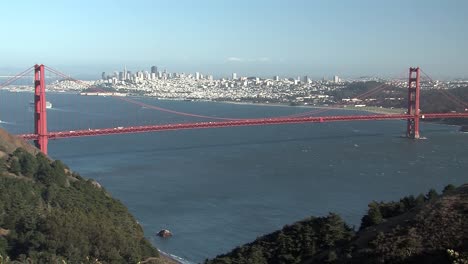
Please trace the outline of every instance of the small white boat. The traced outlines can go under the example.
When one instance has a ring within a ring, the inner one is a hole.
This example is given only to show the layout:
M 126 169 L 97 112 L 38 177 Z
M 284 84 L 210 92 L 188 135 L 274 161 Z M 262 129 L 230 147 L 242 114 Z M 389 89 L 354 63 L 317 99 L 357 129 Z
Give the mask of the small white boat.
M 48 101 L 46 101 L 46 109 L 51 109 L 52 108 L 52 104 Z M 30 103 L 30 106 L 34 107 L 35 104 L 32 100 Z

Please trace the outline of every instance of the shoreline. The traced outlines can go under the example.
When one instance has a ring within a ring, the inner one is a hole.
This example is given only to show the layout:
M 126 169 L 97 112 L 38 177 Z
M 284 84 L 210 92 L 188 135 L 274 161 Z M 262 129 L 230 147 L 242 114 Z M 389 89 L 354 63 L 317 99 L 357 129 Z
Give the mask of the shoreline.
M 232 101 L 220 100 L 220 101 L 208 99 L 194 99 L 189 102 L 206 102 L 226 104 L 241 105 L 265 106 L 276 107 L 289 107 L 309 109 L 320 109 L 335 110 L 356 111 L 360 111 L 377 114 L 398 114 L 405 113 L 407 109 L 401 108 L 388 108 L 372 106 L 360 107 L 354 107 L 351 105 L 346 107 L 326 106 L 300 105 L 291 105 L 284 103 L 260 103 L 241 101 Z M 187 99 L 179 98 L 160 98 L 152 96 L 138 95 L 129 95 L 129 97 L 138 98 L 150 98 L 155 100 L 166 101 L 172 101 L 183 102 Z M 421 119 L 422 122 L 435 123 L 439 124 L 452 126 L 456 126 L 460 127 L 460 132 L 466 132 L 462 130 L 464 125 L 455 124 L 451 124 L 438 121 L 428 121 Z
M 362 111 L 370 113 L 381 114 L 398 114 L 405 113 L 407 109 L 401 108 L 388 108 L 372 106 L 358 107 L 354 107 L 350 105 L 346 107 L 326 106 L 302 105 L 290 105 L 286 103 L 260 103 L 241 101 L 232 101 L 220 100 L 220 101 L 209 99 L 194 99 L 189 102 L 209 102 L 225 104 L 242 105 L 266 106 L 275 107 L 289 107 L 309 109 L 321 109 L 334 110 L 357 111 Z M 166 101 L 175 101 L 182 102 L 186 100 L 182 98 L 158 98 L 153 96 L 137 95 L 126 95 L 134 98 L 149 98 L 157 100 Z M 452 126 L 457 126 L 461 129 L 458 130 L 463 133 L 468 133 L 468 129 L 464 128 L 468 125 L 458 124 L 452 124 L 439 121 L 427 121 L 422 119 L 421 121 L 424 122 L 434 123 Z M 81 96 L 80 92 L 72 91 L 48 91 L 49 93 L 58 94 L 76 94 Z M 5 89 L 6 91 L 14 93 L 21 92 L 30 92 L 26 90 L 18 91 L 12 91 L 9 89 Z
M 160 258 L 165 260 L 168 261 L 168 264 L 192 264 L 194 263 L 187 260 L 172 254 L 162 251 L 159 249 L 158 248 L 159 255 L 160 253 Z
M 405 112 L 405 109 L 401 108 L 394 108 L 372 107 L 371 106 L 367 107 L 355 107 L 351 106 L 347 107 L 325 106 L 302 105 L 295 106 L 279 103 L 260 103 L 246 102 L 224 101 L 210 101 L 213 102 L 241 105 L 252 105 L 265 106 L 282 107 L 301 108 L 312 109 L 310 108 L 319 109 L 339 110 L 356 111 L 364 111 L 373 113 L 392 114 L 398 113 Z

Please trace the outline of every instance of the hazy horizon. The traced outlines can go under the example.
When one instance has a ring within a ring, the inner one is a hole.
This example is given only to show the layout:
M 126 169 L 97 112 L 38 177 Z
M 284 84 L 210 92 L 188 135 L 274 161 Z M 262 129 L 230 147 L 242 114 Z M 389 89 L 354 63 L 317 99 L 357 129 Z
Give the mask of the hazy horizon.
M 10 2 L 2 4 L 4 13 L 0 20 L 1 25 L 9 25 L 1 30 L 7 41 L 2 42 L 0 52 L 0 74 L 12 74 L 36 63 L 43 63 L 77 77 L 83 76 L 99 78 L 101 72 L 121 71 L 125 64 L 131 71 L 148 70 L 150 66 L 155 65 L 170 72 L 199 72 L 219 77 L 228 76 L 234 72 L 241 76 L 258 76 L 267 77 L 276 75 L 287 77 L 307 75 L 315 79 L 337 75 L 345 77 L 373 76 L 392 77 L 401 77 L 410 66 L 420 66 L 434 78 L 468 78 L 468 36 L 466 26 L 468 20 L 463 11 L 468 9 L 468 1 L 397 1 L 385 2 L 365 0 L 355 1 L 313 1 L 300 0 L 292 1 L 270 0 L 246 1 L 223 1 L 209 0 L 193 2 L 188 0 L 174 2 L 141 0 L 135 1 L 89 1 L 71 2 L 54 0 L 44 3 L 33 1 Z

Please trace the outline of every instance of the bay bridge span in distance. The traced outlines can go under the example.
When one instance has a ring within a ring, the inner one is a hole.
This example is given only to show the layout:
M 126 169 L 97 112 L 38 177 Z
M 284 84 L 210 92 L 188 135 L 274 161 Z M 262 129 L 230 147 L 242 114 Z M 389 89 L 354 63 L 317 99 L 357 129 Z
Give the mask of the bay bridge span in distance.
M 257 126 L 286 124 L 309 123 L 337 122 L 352 121 L 393 120 L 406 120 L 406 136 L 411 139 L 416 139 L 420 138 L 419 125 L 421 119 L 462 118 L 468 118 L 468 112 L 460 113 L 420 113 L 420 87 L 421 71 L 419 67 L 409 69 L 408 90 L 408 111 L 404 114 L 380 114 L 358 115 L 336 116 L 312 116 L 311 112 L 287 116 L 277 117 L 243 119 L 225 118 L 217 118 L 188 113 L 179 112 L 145 104 L 128 98 L 116 97 L 117 99 L 146 106 L 158 110 L 165 110 L 173 113 L 177 113 L 197 117 L 202 117 L 216 119 L 219 121 L 182 123 L 174 124 L 159 124 L 142 126 L 120 127 L 66 131 L 47 131 L 47 117 L 45 81 L 45 68 L 70 80 L 72 78 L 44 65 L 36 65 L 19 74 L 7 81 L 7 84 L 34 70 L 34 133 L 16 135 L 19 137 L 28 140 L 34 140 L 36 146 L 46 155 L 48 151 L 48 143 L 49 139 L 59 139 L 79 137 L 114 135 L 119 134 L 142 133 L 164 131 L 216 128 L 227 127 L 250 126 Z M 450 95 L 446 95 L 455 101 L 464 105 L 468 105 L 458 99 Z

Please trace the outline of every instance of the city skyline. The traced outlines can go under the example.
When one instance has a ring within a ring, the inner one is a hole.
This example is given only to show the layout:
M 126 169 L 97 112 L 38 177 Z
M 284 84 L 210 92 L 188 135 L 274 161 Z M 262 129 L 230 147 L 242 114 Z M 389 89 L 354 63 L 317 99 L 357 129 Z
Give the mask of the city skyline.
M 192 76 L 196 79 L 217 79 L 236 80 L 240 78 L 257 77 L 265 79 L 269 79 L 276 80 L 280 78 L 283 79 L 297 79 L 306 78 L 309 80 L 311 80 L 308 75 L 301 76 L 295 75 L 286 75 L 282 76 L 278 75 L 266 76 L 261 76 L 253 74 L 239 75 L 233 71 L 230 75 L 226 75 L 215 76 L 209 72 L 202 72 L 198 71 L 194 72 L 183 72 L 167 70 L 166 68 L 161 68 L 155 65 L 153 65 L 147 69 L 143 68 L 135 69 L 134 71 L 128 70 L 126 64 L 120 70 L 104 71 L 101 74 L 101 80 L 115 79 L 119 81 L 124 81 L 136 76 L 136 77 L 140 77 L 144 76 L 145 79 L 170 78 L 179 77 Z M 325 80 L 329 80 L 328 79 L 336 81 L 337 75 L 330 75 L 328 76 L 324 76 L 315 79 Z
M 44 4 L 33 1 L 11 2 L 3 4 L 5 15 L 0 18 L 0 23 L 11 26 L 3 28 L 3 34 L 11 41 L 4 41 L 0 46 L 1 72 L 11 71 L 37 63 L 53 65 L 76 75 L 99 77 L 99 73 L 125 65 L 130 68 L 146 68 L 152 65 L 159 65 L 177 72 L 209 72 L 216 76 L 230 76 L 233 72 L 238 75 L 281 76 L 307 75 L 312 78 L 336 75 L 350 77 L 366 75 L 397 76 L 411 66 L 420 66 L 437 78 L 452 77 L 468 77 L 468 52 L 464 47 L 468 46 L 468 34 L 463 34 L 468 20 L 462 12 L 468 8 L 468 3 L 460 1 L 394 1 L 390 3 L 365 0 L 349 2 L 331 1 L 238 1 L 234 2 L 206 0 L 195 3 L 190 1 L 169 2 L 140 0 L 130 3 L 121 1 L 77 2 L 50 1 Z

